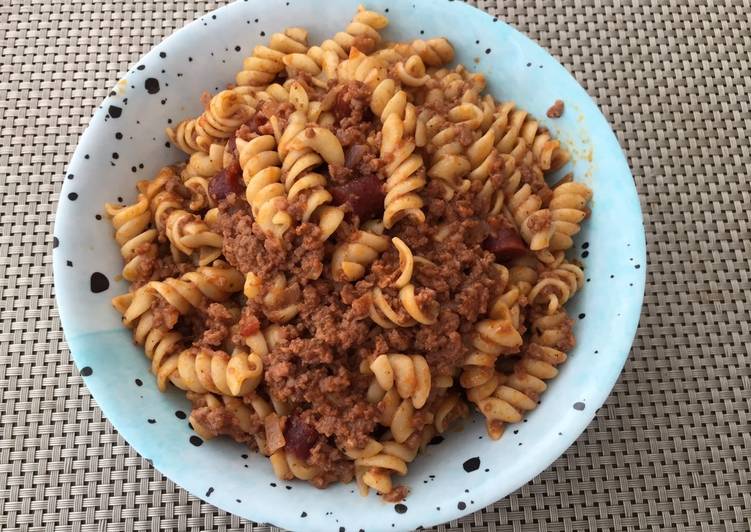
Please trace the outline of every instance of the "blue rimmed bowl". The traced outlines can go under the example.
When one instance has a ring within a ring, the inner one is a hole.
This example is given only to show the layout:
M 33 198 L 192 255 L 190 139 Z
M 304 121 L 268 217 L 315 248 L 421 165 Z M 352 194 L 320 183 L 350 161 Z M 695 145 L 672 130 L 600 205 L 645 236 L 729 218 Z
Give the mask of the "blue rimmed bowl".
M 105 201 L 134 200 L 136 180 L 153 177 L 159 168 L 185 157 L 166 142 L 164 127 L 201 112 L 199 97 L 204 90 L 215 92 L 232 80 L 252 48 L 270 34 L 291 25 L 308 27 L 312 41 L 319 41 L 346 26 L 360 0 L 329 0 L 325 2 L 249 0 L 228 5 L 202 17 L 167 38 L 131 68 L 96 112 L 72 157 L 57 212 L 53 255 L 57 299 L 65 334 L 76 364 L 103 413 L 130 444 L 164 474 L 201 499 L 237 515 L 295 530 L 404 530 L 441 523 L 478 510 L 511 493 L 549 466 L 582 433 L 610 392 L 624 364 L 637 327 L 645 283 L 645 240 L 639 203 L 628 165 L 612 130 L 592 100 L 567 71 L 544 50 L 507 24 L 461 2 L 373 0 L 366 7 L 386 13 L 391 22 L 385 37 L 398 40 L 444 35 L 455 45 L 458 61 L 487 75 L 490 92 L 499 100 L 512 100 L 535 115 L 567 146 L 574 158 L 568 169 L 594 189 L 592 212 L 572 251 L 585 264 L 586 286 L 567 307 L 576 320 L 577 346 L 543 397 L 541 405 L 499 441 L 488 440 L 482 419 L 476 418 L 416 459 L 405 480 L 412 492 L 402 505 L 385 504 L 375 497 L 361 498 L 352 485 L 337 485 L 321 491 L 300 482 L 277 481 L 267 460 L 223 438 L 199 444 L 184 417 L 190 406 L 181 392 L 158 393 L 146 358 L 110 304 L 110 298 L 127 290 L 125 282 L 116 281 L 123 265 L 108 222 L 102 215 Z M 545 110 L 558 98 L 567 105 L 562 118 L 546 120 Z

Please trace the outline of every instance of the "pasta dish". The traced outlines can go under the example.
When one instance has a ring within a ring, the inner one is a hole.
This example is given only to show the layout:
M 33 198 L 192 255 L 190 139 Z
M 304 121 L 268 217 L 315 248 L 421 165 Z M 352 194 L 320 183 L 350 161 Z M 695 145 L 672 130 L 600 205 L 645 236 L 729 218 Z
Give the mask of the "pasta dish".
M 279 479 L 303 479 L 318 487 L 355 480 L 364 495 L 371 489 L 392 503 L 404 499 L 409 489 L 397 481 L 424 446 L 474 409 L 484 416 L 489 436 L 496 439 L 534 407 L 574 345 L 572 322 L 564 307 L 585 281 L 581 266 L 565 255 L 588 212 L 591 190 L 568 175 L 555 179 L 550 174 L 566 165 L 570 155 L 536 119 L 510 101 L 497 101 L 485 91 L 485 76 L 452 64 L 455 50 L 445 37 L 386 43 L 380 32 L 388 25 L 387 17 L 361 7 L 346 28 L 320 44 L 312 45 L 304 28 L 292 27 L 271 36 L 267 44 L 256 46 L 231 85 L 214 95 L 203 95 L 204 112 L 166 130 L 170 141 L 188 155 L 183 163 L 165 167 L 151 180 L 138 182 L 135 203 L 106 205 L 124 261 L 123 275 L 131 290 L 112 301 L 148 359 L 160 390 L 173 386 L 185 391 L 192 404 L 190 423 L 201 440 L 225 435 L 268 457 Z

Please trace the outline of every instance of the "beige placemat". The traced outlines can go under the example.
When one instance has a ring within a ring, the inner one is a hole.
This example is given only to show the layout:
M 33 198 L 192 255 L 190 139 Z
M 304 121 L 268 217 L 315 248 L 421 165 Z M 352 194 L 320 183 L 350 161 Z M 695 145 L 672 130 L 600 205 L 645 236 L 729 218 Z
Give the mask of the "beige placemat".
M 751 528 L 749 401 L 751 394 L 751 333 L 749 329 L 751 234 L 751 148 L 750 0 L 632 0 L 604 6 L 600 0 L 477 1 L 480 7 L 507 20 L 552 51 L 596 99 L 616 131 L 630 160 L 645 213 L 649 259 L 645 305 L 633 351 L 615 390 L 590 427 L 564 455 L 532 482 L 493 506 L 436 530 L 702 530 L 747 531 Z M 186 493 L 145 462 L 120 438 L 95 405 L 71 361 L 55 307 L 51 260 L 54 213 L 66 164 L 94 108 L 129 64 L 174 30 L 219 4 L 215 2 L 173 1 L 160 2 L 59 0 L 3 0 L 0 4 L 0 198 L 0 530 L 270 530 L 224 513 Z

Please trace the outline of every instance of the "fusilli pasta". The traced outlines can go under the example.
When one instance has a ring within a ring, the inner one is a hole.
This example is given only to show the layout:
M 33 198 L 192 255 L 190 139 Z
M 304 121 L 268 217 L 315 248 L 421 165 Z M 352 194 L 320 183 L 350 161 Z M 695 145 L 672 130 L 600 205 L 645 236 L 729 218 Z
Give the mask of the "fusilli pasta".
M 511 101 L 499 102 L 486 92 L 486 76 L 452 63 L 455 49 L 443 36 L 386 44 L 381 34 L 389 19 L 361 6 L 346 28 L 320 43 L 309 43 L 305 28 L 289 27 L 256 46 L 231 85 L 216 94 L 201 96 L 205 111 L 166 130 L 172 143 L 190 156 L 182 163 L 165 167 L 151 180 L 139 181 L 135 203 L 105 205 L 124 262 L 122 277 L 131 283 L 129 292 L 114 298 L 112 303 L 144 352 L 161 391 L 171 384 L 185 392 L 193 407 L 189 423 L 202 439 L 226 435 L 266 456 L 279 479 L 307 481 L 319 487 L 354 479 L 363 495 L 373 488 L 391 503 L 403 499 L 409 490 L 395 482 L 430 442 L 475 408 L 484 416 L 489 436 L 499 438 L 507 424 L 518 422 L 534 407 L 574 345 L 573 324 L 564 307 L 585 284 L 582 265 L 565 257 L 589 212 L 591 188 L 566 176 L 549 185 L 550 173 L 566 164 L 570 155 L 547 127 Z

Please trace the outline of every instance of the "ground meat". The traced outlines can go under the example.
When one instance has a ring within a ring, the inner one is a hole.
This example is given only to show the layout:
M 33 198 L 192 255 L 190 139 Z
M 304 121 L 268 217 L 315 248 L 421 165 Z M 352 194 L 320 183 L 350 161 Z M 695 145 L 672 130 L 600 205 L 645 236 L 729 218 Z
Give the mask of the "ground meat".
M 475 138 L 474 134 L 477 129 L 473 128 L 466 124 L 461 124 L 456 128 L 458 131 L 458 135 L 457 140 L 465 149 L 471 145 L 475 142 Z
M 549 228 L 551 223 L 552 223 L 552 219 L 550 211 L 539 211 L 534 215 L 529 217 L 527 224 L 530 231 L 535 232 L 540 232 L 545 230 Z
M 319 441 L 311 450 L 307 463 L 312 466 L 319 468 L 323 472 L 312 480 L 313 484 L 319 488 L 323 488 L 333 482 L 350 482 L 354 476 L 354 462 L 346 456 L 334 446 L 329 445 L 323 441 Z
M 183 183 L 179 177 L 179 174 L 173 173 L 167 181 L 165 182 L 164 187 L 165 190 L 178 197 L 185 199 L 190 199 L 191 195 L 190 191 Z
M 330 164 L 328 168 L 327 183 L 334 186 L 343 185 L 349 182 L 355 174 L 354 170 L 347 166 L 342 165 Z
M 196 345 L 216 347 L 221 345 L 230 336 L 230 326 L 234 323 L 235 319 L 224 304 L 216 303 L 210 303 L 206 311 L 204 320 L 205 328 L 201 336 L 197 341 Z
M 282 131 L 285 128 L 289 117 L 295 108 L 288 102 L 281 102 L 271 99 L 265 101 L 261 104 L 260 109 L 244 124 L 236 131 L 235 136 L 244 140 L 248 141 L 260 135 L 273 135 L 274 131 L 269 117 L 275 116 Z
M 554 103 L 546 112 L 547 117 L 552 119 L 561 117 L 563 113 L 564 109 L 564 102 L 558 98 Z
M 217 221 L 219 229 L 223 236 L 223 253 L 229 263 L 243 273 L 253 271 L 257 273 L 266 265 L 269 271 L 279 267 L 278 254 L 268 254 L 264 246 L 266 240 L 260 227 L 255 224 L 249 206 L 242 204 L 236 206 L 229 202 L 222 202 L 219 207 L 220 211 Z
M 545 205 L 549 202 L 552 196 L 552 191 L 545 180 L 542 171 L 536 167 L 531 167 L 527 165 L 520 166 L 520 172 L 523 183 L 529 184 L 533 192 L 538 195 Z
M 371 120 L 372 114 L 369 107 L 371 91 L 367 85 L 357 81 L 351 81 L 338 88 L 333 111 L 337 121 L 334 132 L 344 148 L 357 144 L 366 144 L 369 133 L 375 128 L 375 122 Z
M 168 303 L 163 298 L 159 297 L 154 299 L 151 305 L 151 310 L 154 320 L 151 328 L 158 329 L 163 328 L 167 330 L 170 330 L 174 328 L 180 315 L 178 309 Z
M 361 447 L 367 440 L 375 425 L 377 414 L 376 408 L 365 400 L 369 379 L 359 372 L 359 365 L 356 360 L 337 350 L 335 342 L 347 335 L 331 330 L 327 325 L 316 330 L 316 338 L 292 338 L 283 340 L 269 353 L 264 361 L 266 367 L 265 382 L 270 394 L 288 403 L 308 405 L 299 414 L 301 420 L 324 436 L 334 438 L 338 445 Z M 339 326 L 344 332 L 358 326 L 350 320 Z M 369 327 L 363 323 L 365 331 Z
M 575 338 L 573 332 L 573 320 L 567 317 L 563 319 L 554 332 L 555 343 L 549 346 L 562 351 L 567 352 L 574 348 L 575 344 Z M 543 331 L 538 330 L 534 327 L 532 329 L 532 336 L 541 335 Z M 534 313 L 530 317 L 530 321 L 533 322 L 540 316 Z M 532 345 L 531 343 L 526 346 L 526 349 L 530 349 Z
M 352 305 L 346 305 L 336 298 L 330 297 L 330 294 L 320 294 L 314 286 L 307 286 L 303 293 L 303 302 L 300 313 L 300 318 L 302 322 L 315 338 L 330 346 L 337 346 L 342 349 L 348 349 L 364 342 L 370 330 L 369 322 L 364 319 L 367 313 L 362 304 Z M 361 296 L 365 299 L 369 296 Z
M 216 407 L 203 406 L 193 409 L 190 417 L 205 430 L 214 436 L 226 435 L 238 442 L 254 445 L 254 440 L 253 434 L 263 431 L 263 424 L 256 414 L 250 409 L 248 409 L 248 420 L 244 420 L 245 428 L 241 427 L 238 419 L 234 413 L 229 409 L 223 406 Z M 243 430 L 249 428 L 249 431 Z
M 409 490 L 406 486 L 402 485 L 398 485 L 393 488 L 391 492 L 383 496 L 384 501 L 393 503 L 397 503 L 405 499 L 409 492 Z
M 351 179 L 365 178 L 375 176 L 382 181 L 386 179 L 382 172 L 385 165 L 385 160 L 379 158 L 378 150 L 373 142 L 368 144 L 355 144 L 347 148 L 345 155 L 345 165 L 336 165 L 332 164 L 328 166 L 328 180 L 331 185 L 337 186 L 346 185 Z M 354 151 L 355 155 L 351 156 Z
M 308 280 L 318 279 L 323 271 L 325 245 L 320 236 L 320 229 L 317 224 L 303 223 L 285 232 L 283 240 L 279 240 L 264 233 L 263 229 L 255 222 L 249 207 L 245 200 L 229 197 L 218 206 L 220 210 L 217 222 L 218 230 L 223 234 L 223 253 L 228 262 L 242 273 L 254 272 L 263 282 L 262 295 L 271 287 L 279 273 L 286 274 L 286 278 L 299 278 L 303 287 Z M 297 215 L 305 206 L 297 203 L 289 206 L 289 213 Z M 289 281 L 290 286 L 295 283 Z
M 244 338 L 252 336 L 259 332 L 261 329 L 261 324 L 256 309 L 252 306 L 249 305 L 242 308 L 240 319 L 233 330 L 232 342 L 237 345 L 242 345 L 244 343 Z

